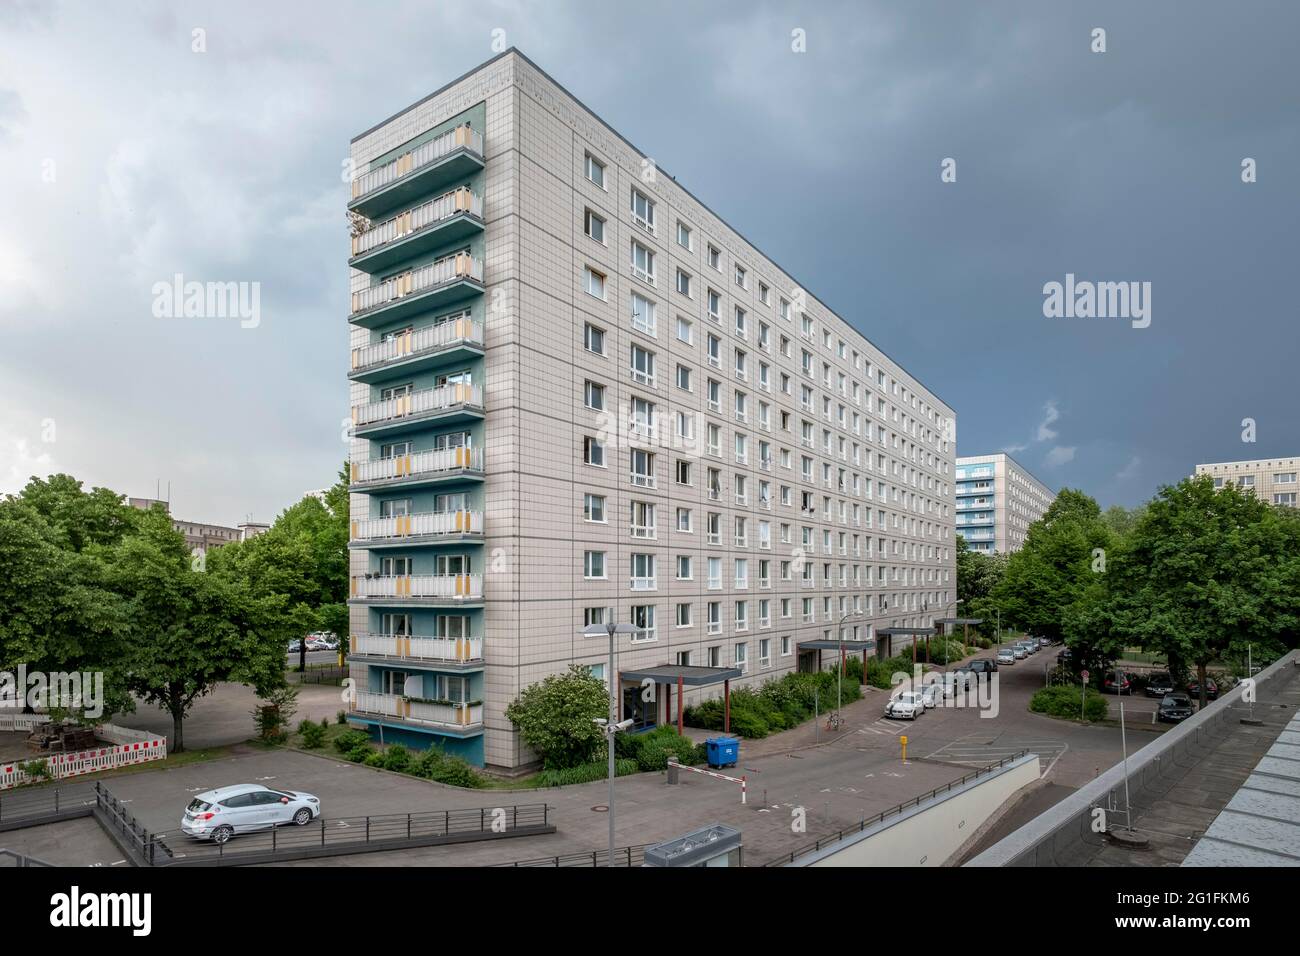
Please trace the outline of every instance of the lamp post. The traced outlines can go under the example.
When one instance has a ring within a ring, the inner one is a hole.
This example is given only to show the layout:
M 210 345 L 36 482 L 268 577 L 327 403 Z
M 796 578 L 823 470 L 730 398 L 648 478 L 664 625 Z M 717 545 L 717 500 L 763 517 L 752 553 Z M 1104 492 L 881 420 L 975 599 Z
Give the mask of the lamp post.
M 946 617 L 949 608 L 956 609 L 957 605 L 964 603 L 964 599 L 956 599 L 946 605 L 942 616 Z M 945 639 L 944 648 L 945 652 L 944 659 L 944 666 L 945 672 L 948 665 L 948 634 L 944 634 Z
M 631 623 L 615 624 L 612 618 L 607 623 L 588 625 L 581 633 L 586 637 L 608 636 L 609 650 L 607 682 L 609 688 L 608 719 L 595 721 L 603 728 L 607 744 L 608 766 L 608 807 L 609 827 L 608 866 L 613 868 L 615 856 L 615 821 L 614 788 L 616 770 L 615 763 L 615 734 L 631 724 L 631 720 L 617 722 L 617 705 L 616 652 L 615 635 L 636 633 L 637 628 Z

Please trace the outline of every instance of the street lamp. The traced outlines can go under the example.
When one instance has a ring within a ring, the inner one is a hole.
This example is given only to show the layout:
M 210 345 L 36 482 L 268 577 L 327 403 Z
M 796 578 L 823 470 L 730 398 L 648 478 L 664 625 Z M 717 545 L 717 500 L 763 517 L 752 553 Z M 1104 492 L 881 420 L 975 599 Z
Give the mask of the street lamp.
M 842 702 L 842 684 L 846 669 L 844 645 L 844 624 L 850 618 L 860 616 L 860 612 L 850 611 L 841 616 L 837 632 L 838 637 L 840 660 L 840 671 L 837 683 L 837 703 L 836 714 L 839 718 Z M 865 658 L 864 660 L 864 678 L 865 676 Z
M 586 637 L 608 636 L 609 646 L 609 658 L 607 680 L 609 690 L 608 719 L 597 719 L 596 723 L 602 727 L 607 743 L 608 765 L 608 806 L 609 828 L 608 866 L 613 868 L 615 856 L 615 810 L 614 803 L 615 759 L 615 736 L 621 730 L 627 729 L 632 723 L 631 719 L 621 722 L 617 721 L 616 653 L 615 634 L 634 634 L 638 630 L 632 623 L 616 624 L 612 619 L 604 624 L 590 624 L 581 633 Z

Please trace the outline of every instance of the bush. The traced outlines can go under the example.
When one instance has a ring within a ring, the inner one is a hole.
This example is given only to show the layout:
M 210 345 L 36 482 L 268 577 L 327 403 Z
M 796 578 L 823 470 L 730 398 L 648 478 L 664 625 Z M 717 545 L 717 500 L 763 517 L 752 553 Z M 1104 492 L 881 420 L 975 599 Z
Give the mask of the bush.
M 731 732 L 745 738 L 756 739 L 793 727 L 813 717 L 818 710 L 823 713 L 834 708 L 837 697 L 847 704 L 861 698 L 860 679 L 850 673 L 841 684 L 838 667 L 816 673 L 793 673 L 768 681 L 758 689 L 742 688 L 731 695 Z M 687 710 L 686 720 L 692 726 L 721 731 L 725 722 L 723 701 L 715 698 Z M 868 662 L 868 678 L 872 678 L 871 667 L 875 662 Z
M 696 761 L 696 746 L 689 738 L 678 734 L 674 726 L 660 726 L 649 732 L 638 734 L 619 734 L 616 738 L 616 757 L 634 761 L 640 771 L 654 771 L 666 769 L 669 757 L 675 756 L 679 762 L 689 765 Z
M 519 730 L 522 739 L 541 757 L 544 769 L 560 769 L 597 761 L 606 755 L 604 732 L 593 720 L 608 715 L 609 693 L 604 682 L 579 665 L 571 665 L 567 672 L 551 675 L 525 688 L 506 710 L 506 715 Z
M 592 762 L 567 768 L 543 771 L 539 776 L 539 786 L 556 787 L 591 782 L 607 778 L 608 767 L 606 762 Z M 637 761 L 627 758 L 616 758 L 615 767 L 616 776 L 622 776 L 639 772 Z
M 393 744 L 388 746 L 384 752 L 382 765 L 384 769 L 401 773 L 408 772 L 412 764 L 411 752 L 401 744 Z
M 383 752 L 376 750 L 369 750 L 360 762 L 369 767 L 380 768 L 384 767 L 385 757 Z
M 347 721 L 347 711 L 343 710 L 339 710 L 336 714 L 336 723 L 339 725 L 344 725 Z M 323 720 L 324 724 L 327 721 Z
M 363 747 L 369 750 L 370 737 L 366 732 L 354 729 L 344 732 L 334 739 L 334 746 L 338 752 L 346 755 L 357 749 Z
M 1079 719 L 1081 698 L 1079 689 L 1073 686 L 1050 686 L 1038 691 L 1032 697 L 1029 709 L 1033 712 L 1060 718 Z M 1090 721 L 1104 720 L 1108 715 L 1108 704 L 1104 696 L 1089 686 L 1084 697 L 1083 711 L 1085 720 Z
M 432 746 L 417 757 L 413 757 L 404 772 L 440 783 L 465 788 L 481 788 L 484 784 L 483 778 L 474 768 L 461 758 L 449 755 L 438 746 Z
M 325 727 L 312 721 L 305 721 L 300 725 L 299 732 L 302 737 L 304 746 L 309 749 L 316 749 L 321 747 L 324 743 L 326 731 Z

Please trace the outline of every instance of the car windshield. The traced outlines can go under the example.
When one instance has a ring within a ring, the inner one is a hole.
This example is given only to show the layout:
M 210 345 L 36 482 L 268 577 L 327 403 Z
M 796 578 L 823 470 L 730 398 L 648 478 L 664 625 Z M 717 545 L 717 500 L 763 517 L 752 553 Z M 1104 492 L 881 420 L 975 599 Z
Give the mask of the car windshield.
M 1171 706 L 1189 706 L 1190 702 L 1187 697 L 1171 695 L 1171 696 L 1166 697 L 1164 703 Z
M 200 799 L 196 798 L 189 803 L 187 810 L 195 812 L 200 812 L 205 811 L 209 808 L 210 804 Z

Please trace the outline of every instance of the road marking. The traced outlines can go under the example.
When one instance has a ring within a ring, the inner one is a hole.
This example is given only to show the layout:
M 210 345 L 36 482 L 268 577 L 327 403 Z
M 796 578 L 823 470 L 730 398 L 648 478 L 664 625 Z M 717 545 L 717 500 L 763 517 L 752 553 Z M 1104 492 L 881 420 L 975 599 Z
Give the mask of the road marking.
M 1012 757 L 1018 753 L 1028 751 L 1038 754 L 1040 763 L 1040 775 L 1046 777 L 1068 748 L 1068 744 L 1061 740 L 998 738 L 996 744 L 982 734 L 972 734 L 949 743 L 927 755 L 925 759 L 936 758 L 952 763 L 975 767 L 984 767 Z

